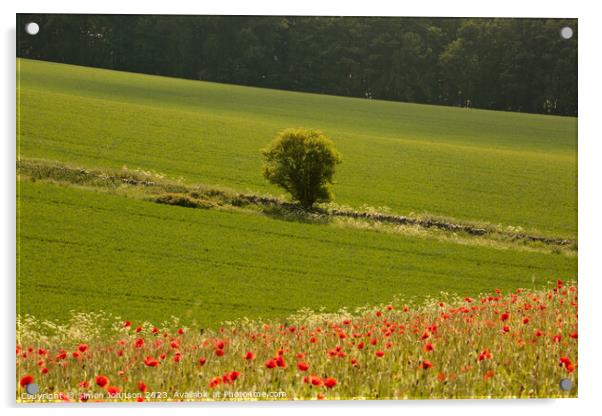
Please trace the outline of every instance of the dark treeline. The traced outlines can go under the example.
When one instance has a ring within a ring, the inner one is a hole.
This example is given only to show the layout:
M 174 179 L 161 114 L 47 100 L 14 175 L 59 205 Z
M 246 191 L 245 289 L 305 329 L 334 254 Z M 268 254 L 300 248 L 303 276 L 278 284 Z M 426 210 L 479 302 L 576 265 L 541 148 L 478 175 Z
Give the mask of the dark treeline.
M 400 101 L 551 114 L 577 115 L 577 21 L 573 19 L 405 18 L 345 17 L 171 16 L 147 15 L 22 15 L 17 17 L 18 37 L 17 55 L 22 57 L 143 73 L 281 89 Z M 40 24 L 40 33 L 35 36 L 26 35 L 22 28 L 30 20 Z M 564 26 L 570 26 L 574 32 L 572 40 L 563 39 L 558 32 Z

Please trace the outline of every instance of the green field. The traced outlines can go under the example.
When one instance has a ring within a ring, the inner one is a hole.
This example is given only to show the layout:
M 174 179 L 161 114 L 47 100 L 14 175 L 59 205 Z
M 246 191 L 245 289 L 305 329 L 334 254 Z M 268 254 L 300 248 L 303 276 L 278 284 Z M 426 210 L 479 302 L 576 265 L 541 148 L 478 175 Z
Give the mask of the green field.
M 172 314 L 205 325 L 242 316 L 283 317 L 305 306 L 316 308 L 324 305 L 328 310 L 389 301 L 396 294 L 421 297 L 445 291 L 471 295 L 498 287 L 505 290 L 531 285 L 531 276 L 541 285 L 557 276 L 575 278 L 576 257 L 493 249 L 440 243 L 424 239 L 282 221 L 257 216 L 161 205 L 94 192 L 23 181 L 21 185 L 20 272 L 21 309 L 37 316 L 66 318 L 70 309 L 89 311 L 107 310 L 129 318 L 163 320 Z
M 96 167 L 123 167 L 151 169 L 190 181 L 277 194 L 281 191 L 267 183 L 260 174 L 261 158 L 259 152 L 281 129 L 298 126 L 320 129 L 332 137 L 344 158 L 334 190 L 338 203 L 354 206 L 386 206 L 401 214 L 425 212 L 462 219 L 521 226 L 548 234 L 575 237 L 577 228 L 577 119 L 571 118 L 429 106 L 278 91 L 150 76 L 25 60 L 18 60 L 20 157 L 51 159 Z
M 335 186 L 336 202 L 357 208 L 363 205 L 384 206 L 399 214 L 428 213 L 465 220 L 517 226 L 549 236 L 575 238 L 577 230 L 577 119 L 571 118 L 459 109 L 305 94 L 182 80 L 23 60 L 18 61 L 18 152 L 21 159 L 45 159 L 88 168 L 150 169 L 184 181 L 278 196 L 281 192 L 262 179 L 260 149 L 285 127 L 298 126 L 319 128 L 331 136 L 344 158 Z M 389 301 L 395 295 L 424 297 L 446 291 L 471 296 L 495 288 L 511 290 L 519 286 L 543 285 L 547 280 L 576 278 L 577 256 L 567 254 L 474 246 L 432 239 L 281 220 L 242 211 L 203 210 L 156 204 L 135 198 L 21 178 L 19 182 L 18 219 L 18 310 L 48 319 L 65 319 L 71 310 L 90 311 L 105 310 L 133 320 L 162 320 L 174 315 L 206 327 L 238 317 L 282 317 L 303 307 L 334 309 Z

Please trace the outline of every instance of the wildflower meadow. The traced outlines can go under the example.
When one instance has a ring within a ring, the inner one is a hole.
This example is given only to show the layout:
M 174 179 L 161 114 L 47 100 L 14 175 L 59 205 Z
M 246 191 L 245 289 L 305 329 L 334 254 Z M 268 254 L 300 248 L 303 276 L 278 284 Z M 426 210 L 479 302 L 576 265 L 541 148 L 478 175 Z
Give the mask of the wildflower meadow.
M 408 305 L 400 302 L 332 314 L 302 311 L 280 322 L 240 321 L 227 323 L 215 330 L 179 327 L 177 320 L 159 325 L 132 322 L 103 315 L 78 314 L 65 324 L 36 321 L 32 316 L 18 317 L 17 376 L 17 400 L 23 402 L 71 401 L 80 402 L 113 401 L 261 400 L 336 399 L 382 399 L 575 397 L 577 393 L 578 290 L 576 285 L 559 280 L 547 290 L 518 289 L 505 295 L 498 289 L 474 299 L 444 296 L 442 301 L 429 300 L 419 305 Z M 568 380 L 569 390 L 558 387 L 561 380 Z

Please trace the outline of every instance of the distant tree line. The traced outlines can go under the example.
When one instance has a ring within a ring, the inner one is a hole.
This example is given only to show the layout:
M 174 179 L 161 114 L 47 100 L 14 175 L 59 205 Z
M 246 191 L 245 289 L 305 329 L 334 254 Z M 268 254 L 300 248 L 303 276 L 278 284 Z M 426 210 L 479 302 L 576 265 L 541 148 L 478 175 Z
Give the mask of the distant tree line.
M 151 74 L 281 89 L 399 101 L 550 114 L 577 115 L 577 20 L 571 19 L 425 18 L 349 17 L 204 16 L 19 14 L 17 18 L 18 28 L 17 55 L 22 57 Z M 22 27 L 31 20 L 40 24 L 40 33 L 35 36 L 26 35 Z M 562 39 L 559 29 L 569 25 L 574 31 L 573 39 Z

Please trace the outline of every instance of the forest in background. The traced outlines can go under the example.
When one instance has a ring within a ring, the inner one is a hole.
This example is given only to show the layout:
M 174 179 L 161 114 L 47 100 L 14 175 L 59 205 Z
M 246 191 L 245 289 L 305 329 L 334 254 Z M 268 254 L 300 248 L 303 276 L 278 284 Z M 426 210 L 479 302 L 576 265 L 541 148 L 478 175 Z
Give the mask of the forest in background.
M 142 73 L 234 84 L 327 94 L 408 102 L 547 114 L 577 116 L 577 19 L 343 17 L 106 15 L 18 14 L 17 19 L 17 56 L 27 58 Z M 27 35 L 22 28 L 31 21 L 40 24 L 40 33 L 35 36 Z M 573 28 L 574 36 L 568 40 L 560 37 L 560 29 L 565 26 Z

